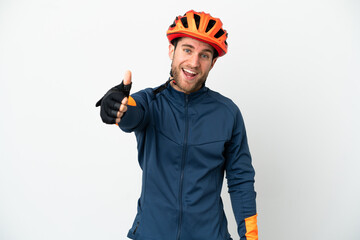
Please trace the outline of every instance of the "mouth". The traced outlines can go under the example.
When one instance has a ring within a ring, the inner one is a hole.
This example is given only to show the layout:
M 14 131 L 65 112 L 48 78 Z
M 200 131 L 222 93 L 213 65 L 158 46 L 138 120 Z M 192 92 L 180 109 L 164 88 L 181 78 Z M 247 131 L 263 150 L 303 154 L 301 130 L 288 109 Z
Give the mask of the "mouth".
M 198 73 L 195 72 L 188 69 L 182 68 L 182 71 L 185 76 L 188 80 L 190 80 L 194 79 L 197 75 Z

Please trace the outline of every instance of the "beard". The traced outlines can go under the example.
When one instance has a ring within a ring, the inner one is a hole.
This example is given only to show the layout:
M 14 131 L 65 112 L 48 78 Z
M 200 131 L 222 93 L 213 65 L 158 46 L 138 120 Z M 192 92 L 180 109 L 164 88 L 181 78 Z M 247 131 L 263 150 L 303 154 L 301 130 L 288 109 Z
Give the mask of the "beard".
M 181 66 L 174 66 L 173 62 L 172 61 L 170 74 L 174 81 L 173 81 L 176 86 L 175 85 L 175 89 L 179 90 L 187 94 L 198 91 L 202 87 L 204 86 L 208 75 L 208 73 L 202 76 L 198 79 L 194 81 L 194 83 L 190 85 L 188 84 L 186 84 L 185 80 L 182 80 L 182 76 L 181 75 L 183 70 L 182 70 Z

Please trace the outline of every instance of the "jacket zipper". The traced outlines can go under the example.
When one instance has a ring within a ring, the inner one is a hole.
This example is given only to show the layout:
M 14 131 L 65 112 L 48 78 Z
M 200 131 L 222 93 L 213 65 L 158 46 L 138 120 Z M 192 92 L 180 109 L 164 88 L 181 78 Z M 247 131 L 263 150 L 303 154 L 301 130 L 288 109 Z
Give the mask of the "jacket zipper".
M 182 223 L 182 195 L 183 181 L 184 175 L 185 161 L 187 152 L 187 148 L 188 128 L 189 126 L 188 121 L 188 95 L 186 95 L 185 98 L 185 129 L 184 138 L 183 153 L 181 165 L 180 185 L 179 192 L 179 220 L 178 227 L 177 240 L 180 240 L 181 227 Z
M 134 236 L 139 226 L 139 222 L 137 222 L 137 224 L 133 232 Z

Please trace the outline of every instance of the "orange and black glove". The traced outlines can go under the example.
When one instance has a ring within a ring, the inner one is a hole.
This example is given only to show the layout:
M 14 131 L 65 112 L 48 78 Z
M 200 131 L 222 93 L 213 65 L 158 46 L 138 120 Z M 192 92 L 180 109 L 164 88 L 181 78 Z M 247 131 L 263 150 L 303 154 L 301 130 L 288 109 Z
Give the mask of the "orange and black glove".
M 129 96 L 132 83 L 126 85 L 125 86 L 123 82 L 122 83 L 112 88 L 96 103 L 96 107 L 101 106 L 100 115 L 102 119 L 103 122 L 109 124 L 114 124 L 116 123 L 116 119 L 119 118 L 119 113 L 120 107 L 124 98 Z

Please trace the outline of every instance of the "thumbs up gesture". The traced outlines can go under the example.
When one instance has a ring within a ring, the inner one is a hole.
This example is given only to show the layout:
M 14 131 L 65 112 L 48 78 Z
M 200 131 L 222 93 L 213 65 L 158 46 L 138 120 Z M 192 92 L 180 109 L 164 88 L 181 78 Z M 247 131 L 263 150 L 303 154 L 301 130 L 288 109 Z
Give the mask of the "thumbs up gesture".
M 136 106 L 134 99 L 129 95 L 132 83 L 131 80 L 131 73 L 128 69 L 126 72 L 122 83 L 112 88 L 96 103 L 96 107 L 101 106 L 100 115 L 104 123 L 111 124 L 118 124 L 124 114 L 127 110 L 127 105 Z

